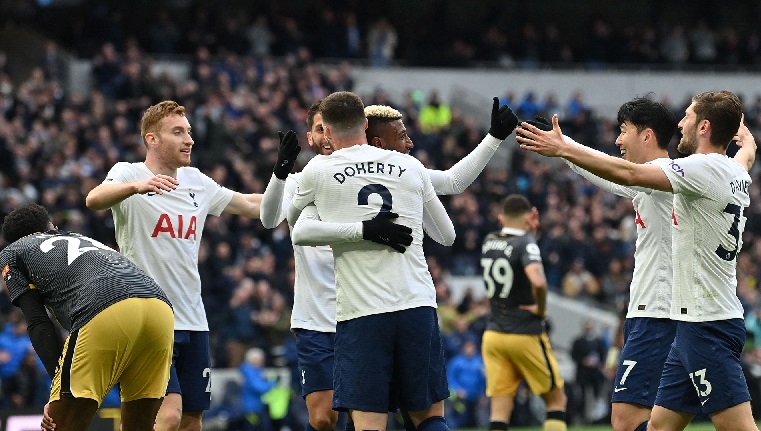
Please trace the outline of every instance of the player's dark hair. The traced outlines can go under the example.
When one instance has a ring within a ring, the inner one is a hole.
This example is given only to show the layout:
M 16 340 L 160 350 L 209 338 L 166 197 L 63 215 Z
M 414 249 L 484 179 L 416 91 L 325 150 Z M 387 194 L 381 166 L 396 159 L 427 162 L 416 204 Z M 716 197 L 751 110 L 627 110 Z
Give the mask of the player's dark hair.
M 532 210 L 532 205 L 525 196 L 517 194 L 513 194 L 508 196 L 503 200 L 502 205 L 502 209 L 503 215 L 510 217 L 515 217 L 527 213 Z
M 311 131 L 312 127 L 314 123 L 314 118 L 316 114 L 320 112 L 320 110 L 322 99 L 318 99 L 320 100 L 315 101 L 310 107 L 307 112 L 307 125 L 310 131 Z
M 39 232 L 44 232 L 50 229 L 51 221 L 50 216 L 45 208 L 35 203 L 29 203 L 21 206 L 10 212 L 4 219 L 2 230 L 3 237 L 8 243 L 12 243 L 23 237 Z
M 320 112 L 321 112 L 324 124 L 332 128 L 334 132 L 339 134 L 348 132 L 361 127 L 364 129 L 366 119 L 364 111 L 364 106 L 360 98 L 356 94 L 349 92 L 344 91 L 333 93 L 322 100 Z
M 708 91 L 694 96 L 692 100 L 693 104 L 693 109 L 696 115 L 696 123 L 705 119 L 709 121 L 711 126 L 711 143 L 715 146 L 722 146 L 725 150 L 734 136 L 737 132 L 742 118 L 742 105 L 739 99 L 734 93 L 727 91 Z
M 653 130 L 659 148 L 666 149 L 677 128 L 677 122 L 673 113 L 663 105 L 646 97 L 638 97 L 623 104 L 619 109 L 617 117 L 617 121 L 621 124 L 628 122 L 636 127 L 639 133 L 647 128 L 649 128 Z

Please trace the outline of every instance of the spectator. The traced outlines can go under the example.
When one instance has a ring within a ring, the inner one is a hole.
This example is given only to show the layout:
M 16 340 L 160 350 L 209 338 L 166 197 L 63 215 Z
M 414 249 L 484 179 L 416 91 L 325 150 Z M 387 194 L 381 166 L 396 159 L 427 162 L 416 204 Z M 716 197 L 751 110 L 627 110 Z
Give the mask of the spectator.
M 269 424 L 267 408 L 262 400 L 262 396 L 273 388 L 277 383 L 265 378 L 263 369 L 265 358 L 264 352 L 258 348 L 252 348 L 247 351 L 245 357 L 245 361 L 241 364 L 240 369 L 243 379 L 241 402 L 241 407 L 245 420 L 243 429 L 246 431 L 258 431 L 269 430 Z
M 396 30 L 392 27 L 390 23 L 385 17 L 380 17 L 371 28 L 368 34 L 368 40 L 367 42 L 370 61 L 370 65 L 374 67 L 388 67 L 393 59 L 395 50 L 398 43 L 398 38 Z
M 582 326 L 582 334 L 572 342 L 571 356 L 576 365 L 576 378 L 574 383 L 579 391 L 579 410 L 582 416 L 589 422 L 599 419 L 606 413 L 606 402 L 602 398 L 605 382 L 604 367 L 607 351 L 607 347 L 595 331 L 591 321 L 585 321 Z
M 600 287 L 598 282 L 591 272 L 585 268 L 585 261 L 581 258 L 576 258 L 562 280 L 562 291 L 565 296 L 573 298 L 588 300 L 592 299 L 596 300 L 600 300 Z
M 448 104 L 442 102 L 437 91 L 433 91 L 430 96 L 428 103 L 423 107 L 420 113 L 419 120 L 424 133 L 435 133 L 449 125 L 452 120 L 452 113 Z
M 452 395 L 450 399 L 453 406 L 452 413 L 447 415 L 449 424 L 452 429 L 461 428 L 474 428 L 479 426 L 476 415 L 479 406 L 485 399 L 486 384 L 483 361 L 479 352 L 475 337 L 465 340 L 459 353 L 450 360 L 447 365 L 447 378 Z

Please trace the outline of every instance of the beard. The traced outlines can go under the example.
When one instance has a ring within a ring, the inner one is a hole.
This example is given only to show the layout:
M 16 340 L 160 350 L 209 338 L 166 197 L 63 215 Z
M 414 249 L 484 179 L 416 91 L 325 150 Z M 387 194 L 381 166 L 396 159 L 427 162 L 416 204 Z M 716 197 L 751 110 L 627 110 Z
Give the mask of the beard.
M 327 155 L 332 154 L 333 150 L 328 150 L 322 147 L 329 142 L 327 142 L 327 140 L 316 141 L 312 139 L 311 141 L 310 139 L 310 144 L 314 152 L 318 155 Z
M 677 147 L 677 149 L 680 153 L 690 155 L 695 153 L 697 149 L 697 136 L 696 129 L 692 129 L 682 133 L 683 135 Z

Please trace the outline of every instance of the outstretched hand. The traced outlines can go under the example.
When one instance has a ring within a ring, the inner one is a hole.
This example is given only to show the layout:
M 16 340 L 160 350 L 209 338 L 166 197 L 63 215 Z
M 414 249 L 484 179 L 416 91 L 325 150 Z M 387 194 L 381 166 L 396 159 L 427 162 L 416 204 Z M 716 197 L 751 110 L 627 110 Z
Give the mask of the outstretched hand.
M 517 134 L 516 138 L 520 145 L 521 149 L 531 151 L 545 156 L 554 157 L 561 157 L 563 148 L 569 145 L 565 141 L 561 130 L 559 126 L 557 113 L 552 118 L 552 130 L 548 131 L 541 130 L 540 128 L 527 122 L 522 122 L 520 127 L 516 129 Z
M 301 149 L 298 139 L 295 132 L 290 130 L 284 134 L 280 131 L 278 131 L 280 142 L 278 148 L 278 156 L 277 161 L 273 169 L 273 172 L 276 177 L 282 180 L 286 179 L 291 172 Z
M 403 254 L 412 241 L 412 229 L 406 226 L 392 222 L 391 219 L 397 218 L 398 214 L 391 212 L 380 212 L 377 216 L 370 220 L 363 221 L 363 239 L 375 242 L 379 244 L 386 245 Z
M 503 140 L 507 138 L 514 130 L 518 123 L 518 118 L 508 105 L 504 105 L 500 108 L 499 103 L 499 97 L 493 97 L 493 105 L 491 113 L 491 121 L 488 133 L 498 139 Z
M 750 144 L 755 147 L 756 143 L 754 138 L 748 127 L 744 124 L 744 114 L 742 114 L 740 125 L 738 131 L 733 138 L 738 146 L 742 147 L 746 144 Z
M 526 121 L 526 123 L 530 124 L 539 129 L 543 131 L 551 131 L 553 127 L 551 123 L 547 119 L 540 115 L 536 115 L 533 120 Z

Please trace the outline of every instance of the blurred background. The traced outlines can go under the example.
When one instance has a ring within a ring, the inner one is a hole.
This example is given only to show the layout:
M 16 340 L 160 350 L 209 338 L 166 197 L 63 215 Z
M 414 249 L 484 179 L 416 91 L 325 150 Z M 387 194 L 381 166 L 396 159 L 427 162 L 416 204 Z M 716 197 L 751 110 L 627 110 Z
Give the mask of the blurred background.
M 761 118 L 761 2 L 745 0 L 603 1 L 522 0 L 246 1 L 162 0 L 106 1 L 84 0 L 0 0 L 0 217 L 24 202 L 35 201 L 49 208 L 59 228 L 77 231 L 116 247 L 111 213 L 86 209 L 83 198 L 117 161 L 141 162 L 145 157 L 138 122 L 144 108 L 168 98 L 185 105 L 194 132 L 193 164 L 223 185 L 244 193 L 263 193 L 277 155 L 277 130 L 297 130 L 303 147 L 298 170 L 314 155 L 306 143 L 306 111 L 313 102 L 339 89 L 357 92 L 368 104 L 387 104 L 401 111 L 415 147 L 411 153 L 432 169 L 447 169 L 474 148 L 486 134 L 493 95 L 524 119 L 558 114 L 565 134 L 590 147 L 618 155 L 616 112 L 621 103 L 641 95 L 661 101 L 680 119 L 692 95 L 708 90 L 730 90 L 742 97 L 746 122 L 758 140 Z M 501 197 L 523 192 L 541 212 L 540 246 L 550 286 L 550 335 L 568 385 L 570 424 L 606 423 L 613 364 L 605 361 L 629 292 L 635 231 L 631 202 L 599 190 L 556 161 L 517 150 L 514 136 L 509 136 L 482 175 L 461 195 L 442 198 L 458 230 L 452 248 L 426 242 L 426 254 L 435 284 L 448 357 L 457 365 L 478 352 L 488 307 L 480 277 L 480 246 L 485 234 L 498 228 L 496 218 Z M 243 383 L 240 370 L 257 349 L 264 353 L 264 373 L 281 384 L 264 397 L 269 409 L 268 431 L 303 429 L 307 413 L 299 392 L 294 341 L 288 326 L 293 295 L 293 258 L 287 225 L 266 231 L 258 221 L 228 215 L 207 219 L 199 261 L 212 340 L 213 408 L 206 416 L 205 429 L 238 429 Z M 40 412 L 50 383 L 31 348 L 22 314 L 2 294 L 0 304 L 0 410 Z M 744 359 L 751 393 L 759 395 L 761 311 L 757 282 L 761 268 L 761 195 L 753 185 L 742 253 L 738 254 L 738 294 L 745 307 L 749 332 Z M 479 384 L 483 369 L 458 369 L 450 377 L 452 392 L 447 415 L 452 428 L 487 427 L 488 403 Z M 512 426 L 541 424 L 542 404 L 524 389 L 518 396 Z M 596 356 L 592 381 L 577 381 L 577 367 Z M 119 405 L 116 394 L 103 407 Z M 751 174 L 758 181 L 758 163 Z

